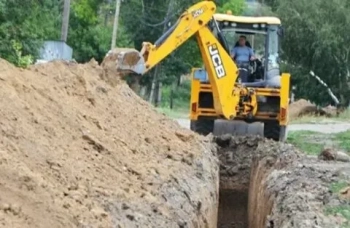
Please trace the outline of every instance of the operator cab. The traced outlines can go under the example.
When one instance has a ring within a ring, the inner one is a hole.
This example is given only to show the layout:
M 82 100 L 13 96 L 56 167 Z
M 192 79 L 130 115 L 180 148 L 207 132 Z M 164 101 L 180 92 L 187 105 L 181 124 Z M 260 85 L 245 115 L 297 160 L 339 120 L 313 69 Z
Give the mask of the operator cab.
M 244 83 L 248 86 L 257 87 L 280 87 L 280 75 L 281 75 L 279 63 L 279 43 L 282 32 L 281 27 L 281 23 L 279 19 L 274 17 L 250 17 L 236 16 L 225 14 L 215 14 L 214 16 L 220 31 L 213 26 L 213 33 L 217 36 L 219 41 L 229 54 L 233 48 L 239 45 L 238 41 L 240 36 L 246 36 L 246 46 L 252 48 L 255 56 L 256 60 L 249 62 L 244 66 L 237 63 L 237 67 L 239 68 L 240 74 L 248 72 L 248 83 Z M 198 73 L 194 71 L 194 77 L 200 79 L 204 83 L 208 82 L 208 77 L 203 78 L 205 70 L 201 69 L 197 69 Z

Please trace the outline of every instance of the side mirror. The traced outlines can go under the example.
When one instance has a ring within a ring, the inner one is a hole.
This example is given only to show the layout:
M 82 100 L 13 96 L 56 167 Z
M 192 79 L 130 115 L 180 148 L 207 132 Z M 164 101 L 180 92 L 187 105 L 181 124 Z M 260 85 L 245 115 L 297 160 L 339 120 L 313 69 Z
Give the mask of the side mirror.
M 283 38 L 285 34 L 284 28 L 281 26 L 279 26 L 277 33 L 281 38 Z

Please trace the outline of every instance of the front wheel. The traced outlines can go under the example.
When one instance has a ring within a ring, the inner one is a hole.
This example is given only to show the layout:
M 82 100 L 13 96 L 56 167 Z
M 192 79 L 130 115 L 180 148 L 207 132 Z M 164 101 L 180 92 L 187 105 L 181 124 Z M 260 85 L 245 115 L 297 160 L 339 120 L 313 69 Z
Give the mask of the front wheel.
M 191 120 L 190 125 L 190 129 L 195 132 L 201 135 L 203 135 L 205 136 L 213 132 L 214 126 L 214 120 L 212 119 L 204 119 L 198 118 L 198 120 Z
M 264 137 L 269 139 L 273 139 L 273 140 L 282 142 L 286 141 L 287 137 L 287 126 L 280 126 L 278 122 L 277 121 L 275 122 L 268 122 L 264 123 Z

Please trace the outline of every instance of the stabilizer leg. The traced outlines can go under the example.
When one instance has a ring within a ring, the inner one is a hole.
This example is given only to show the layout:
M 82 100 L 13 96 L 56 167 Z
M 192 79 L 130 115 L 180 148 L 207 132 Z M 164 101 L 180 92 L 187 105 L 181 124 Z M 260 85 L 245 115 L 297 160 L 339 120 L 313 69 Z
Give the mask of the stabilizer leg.
M 260 122 L 247 123 L 243 121 L 235 120 L 225 120 L 219 119 L 221 120 L 215 120 L 214 126 L 213 133 L 216 136 L 228 134 L 235 136 L 239 136 L 258 135 L 262 137 L 264 137 L 264 123 Z

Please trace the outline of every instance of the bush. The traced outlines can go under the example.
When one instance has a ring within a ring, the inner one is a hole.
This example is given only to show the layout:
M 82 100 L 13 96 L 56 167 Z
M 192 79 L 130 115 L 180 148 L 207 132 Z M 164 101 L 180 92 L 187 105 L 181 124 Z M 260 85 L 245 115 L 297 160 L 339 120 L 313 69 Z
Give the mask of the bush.
M 33 56 L 29 55 L 22 56 L 22 45 L 21 43 L 14 40 L 11 40 L 12 48 L 13 48 L 15 52 L 16 62 L 16 66 L 23 68 L 25 68 L 32 64 L 34 60 Z

